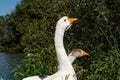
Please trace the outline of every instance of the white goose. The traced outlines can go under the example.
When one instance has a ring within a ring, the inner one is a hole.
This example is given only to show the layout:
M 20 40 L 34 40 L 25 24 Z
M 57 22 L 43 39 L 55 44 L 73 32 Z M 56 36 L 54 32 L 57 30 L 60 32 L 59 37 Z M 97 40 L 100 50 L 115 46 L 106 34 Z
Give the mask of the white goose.
M 57 55 L 58 65 L 58 71 L 54 74 L 50 76 L 49 76 L 43 80 L 65 80 L 67 77 L 67 80 L 77 80 L 74 69 L 73 68 L 70 61 L 69 60 L 69 59 L 64 48 L 63 41 L 64 32 L 68 29 L 69 29 L 69 28 L 73 22 L 77 20 L 77 18 L 70 18 L 66 16 L 63 17 L 57 22 L 55 34 L 55 46 Z M 31 79 L 30 78 L 28 79 L 29 78 L 22 79 L 24 80 L 42 80 L 37 76 L 33 76 L 35 77 L 31 77 Z
M 57 57 L 58 65 L 58 71 L 52 75 L 47 79 L 44 80 L 65 80 L 67 76 L 67 80 L 76 80 L 77 79 L 75 73 L 75 72 L 71 64 L 64 48 L 63 40 L 64 34 L 67 29 L 69 29 L 69 28 L 73 22 L 77 20 L 77 18 L 70 18 L 66 16 L 63 17 L 57 22 L 56 27 L 55 36 L 54 41 L 55 39 L 55 45 Z

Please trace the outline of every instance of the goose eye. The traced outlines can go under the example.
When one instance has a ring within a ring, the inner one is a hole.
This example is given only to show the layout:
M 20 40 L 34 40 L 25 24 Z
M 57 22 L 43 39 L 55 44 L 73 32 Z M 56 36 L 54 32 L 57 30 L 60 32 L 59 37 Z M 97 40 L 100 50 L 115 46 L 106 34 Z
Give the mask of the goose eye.
M 64 22 L 66 22 L 66 19 L 64 19 Z

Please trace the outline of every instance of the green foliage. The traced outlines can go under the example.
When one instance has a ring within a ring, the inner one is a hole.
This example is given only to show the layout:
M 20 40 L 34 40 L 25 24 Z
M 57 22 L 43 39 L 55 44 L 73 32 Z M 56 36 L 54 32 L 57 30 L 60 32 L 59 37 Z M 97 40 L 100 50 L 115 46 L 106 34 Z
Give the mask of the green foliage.
M 56 63 L 56 59 L 55 52 L 53 47 L 51 47 L 47 48 L 41 49 L 43 50 L 39 53 L 31 53 L 31 50 L 27 48 L 24 49 L 25 56 L 26 56 L 24 60 L 22 61 L 25 62 L 21 65 L 15 68 L 14 73 L 15 78 L 16 80 L 20 80 L 25 77 L 28 76 L 41 75 L 39 76 L 49 75 L 56 71 L 56 65 L 57 67 Z
M 89 52 L 91 53 L 90 56 L 85 58 L 85 57 L 78 59 L 73 65 L 73 66 L 75 69 L 78 79 L 79 80 L 119 80 L 120 78 L 120 62 L 119 64 L 120 56 L 120 51 L 117 46 L 113 46 L 114 48 L 107 51 L 109 52 L 105 52 L 99 48 L 103 46 L 101 46 L 95 49 L 96 50 Z M 55 51 L 54 53 L 54 48 L 50 47 L 51 48 L 47 48 L 43 49 L 40 53 L 34 53 L 34 54 L 30 52 L 30 49 L 25 48 L 24 52 L 26 56 L 23 62 L 25 62 L 24 63 L 16 68 L 14 72 L 14 77 L 15 75 L 16 80 L 20 80 L 25 77 L 29 76 L 40 75 L 38 76 L 50 75 L 57 71 L 56 58 Z
M 120 76 L 118 73 L 120 72 L 119 70 L 120 64 L 118 61 L 119 61 L 120 55 L 118 55 L 120 52 L 120 50 L 116 51 L 116 47 L 115 49 L 108 51 L 107 54 L 105 52 L 98 50 L 101 52 L 99 53 L 98 51 L 98 55 L 101 54 L 99 58 L 93 61 L 91 59 L 90 72 L 90 76 L 87 76 L 88 80 L 97 80 L 95 79 L 99 80 L 119 80 L 120 78 L 118 79 L 118 76 Z
M 0 36 L 1 34 L 0 41 L 0 50 L 3 49 L 2 43 L 3 45 L 4 43 L 4 41 L 3 41 L 5 37 L 4 37 L 7 31 L 7 27 L 3 16 L 0 16 Z
M 120 0 L 65 0 L 52 0 L 54 1 L 49 0 L 45 1 L 46 0 L 22 0 L 21 3 L 16 6 L 16 10 L 14 11 L 10 14 L 5 16 L 5 19 L 1 17 L 0 20 L 0 32 L 1 30 L 0 35 L 3 35 L 2 37 L 0 36 L 0 47 L 3 46 L 10 51 L 15 52 L 21 52 L 25 53 L 26 58 L 24 59 L 23 64 L 18 66 L 15 70 L 14 75 L 16 78 L 16 80 L 21 80 L 23 77 L 35 75 L 48 75 L 54 73 L 56 70 L 56 58 L 54 46 L 54 35 L 55 27 L 57 20 L 63 16 L 67 15 L 71 17 L 77 17 L 78 21 L 76 23 L 72 25 L 71 29 L 66 32 L 64 42 L 67 52 L 74 48 L 80 48 L 89 52 L 90 56 L 81 58 L 74 63 L 73 65 L 76 71 L 77 76 L 79 80 L 120 80 L 120 62 L 119 64 L 120 58 L 120 12 Z
M 107 0 L 103 1 L 95 0 L 91 1 L 85 0 L 76 1 L 72 0 L 68 1 L 69 0 L 63 0 L 59 1 L 57 0 L 51 1 L 37 0 L 31 1 L 33 0 L 22 0 L 21 3 L 16 6 L 16 10 L 9 15 L 6 16 L 6 21 L 9 26 L 9 32 L 10 34 L 7 33 L 7 36 L 11 36 L 11 38 L 7 37 L 9 39 L 4 39 L 4 40 L 6 44 L 3 45 L 8 46 L 9 50 L 14 51 L 22 52 L 25 49 L 23 48 L 28 48 L 32 50 L 34 51 L 32 52 L 40 52 L 45 46 L 46 48 L 48 44 L 53 44 L 53 40 L 54 34 L 55 26 L 58 19 L 65 15 L 73 16 L 78 18 L 78 20 L 72 29 L 67 32 L 65 42 L 66 47 L 69 48 L 66 44 L 71 43 L 71 46 L 78 47 L 82 47 L 88 50 L 92 50 L 96 47 L 102 44 L 106 44 L 104 45 L 104 49 L 111 47 L 107 45 L 109 44 L 104 36 L 104 35 L 108 34 L 106 35 L 110 36 L 109 31 L 113 31 L 112 32 L 117 38 L 118 43 L 120 39 L 118 34 L 119 34 L 120 30 L 119 26 L 119 17 L 120 19 L 119 12 L 119 0 Z M 74 47 L 70 47 L 71 50 Z M 112 5 L 114 7 L 111 7 L 111 3 Z M 104 30 L 104 34 L 103 32 Z

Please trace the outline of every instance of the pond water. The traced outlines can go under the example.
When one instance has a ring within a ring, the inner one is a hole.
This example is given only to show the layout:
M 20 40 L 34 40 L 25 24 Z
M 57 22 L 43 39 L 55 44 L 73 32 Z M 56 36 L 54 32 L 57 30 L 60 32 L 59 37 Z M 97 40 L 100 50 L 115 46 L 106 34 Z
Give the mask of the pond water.
M 12 74 L 11 74 L 15 67 L 20 64 L 20 62 L 23 58 L 22 54 L 18 53 L 20 54 L 16 53 L 18 54 L 13 54 L 0 52 L 0 77 L 1 77 L 6 80 L 14 80 L 14 78 Z

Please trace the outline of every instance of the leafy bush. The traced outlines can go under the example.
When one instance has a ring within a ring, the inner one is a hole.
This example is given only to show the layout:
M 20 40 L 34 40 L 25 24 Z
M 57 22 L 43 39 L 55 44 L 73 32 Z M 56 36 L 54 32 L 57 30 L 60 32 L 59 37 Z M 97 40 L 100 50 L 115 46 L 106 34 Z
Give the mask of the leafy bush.
M 56 71 L 56 59 L 55 52 L 53 47 L 48 47 L 50 48 L 45 48 L 39 53 L 31 53 L 31 50 L 27 48 L 25 48 L 24 52 L 26 57 L 25 58 L 23 61 L 24 63 L 21 65 L 20 65 L 17 67 L 16 68 L 14 71 L 14 75 L 16 79 L 16 80 L 20 80 L 25 77 L 28 76 L 41 75 L 39 76 L 49 75 Z
M 118 43 L 120 39 L 119 36 L 119 30 L 120 30 L 119 26 L 120 26 L 119 22 L 120 16 L 118 15 L 120 10 L 119 9 L 119 0 L 107 0 L 103 1 L 95 0 L 91 1 L 85 0 L 76 1 L 72 0 L 68 1 L 69 0 L 62 0 L 60 1 L 56 0 L 52 1 L 34 0 L 35 1 L 29 0 L 22 0 L 21 3 L 16 6 L 16 10 L 14 12 L 7 16 L 7 21 L 6 21 L 9 27 L 9 33 L 11 33 L 10 37 L 11 36 L 9 41 L 6 41 L 8 39 L 3 40 L 3 41 L 8 43 L 8 44 L 3 44 L 7 46 L 8 46 L 10 50 L 21 52 L 26 48 L 33 50 L 33 52 L 38 52 L 40 51 L 49 44 L 54 44 L 53 41 L 55 27 L 57 20 L 63 16 L 67 15 L 71 17 L 76 17 L 79 19 L 67 33 L 66 37 L 65 42 L 66 47 L 68 48 L 70 47 L 66 45 L 69 43 L 71 43 L 71 45 L 70 49 L 78 47 L 81 47 L 88 50 L 88 51 L 92 50 L 96 47 L 102 44 L 105 44 L 103 48 L 105 49 L 109 47 L 111 47 L 107 45 L 109 44 L 105 37 L 103 36 L 107 34 L 110 39 L 110 36 L 109 31 L 113 31 L 111 32 L 116 36 Z M 112 6 L 116 6 L 115 7 L 111 7 L 111 5 L 112 3 Z M 10 46 L 9 43 L 7 42 L 11 42 L 11 44 Z M 112 40 L 111 43 L 114 43 Z

